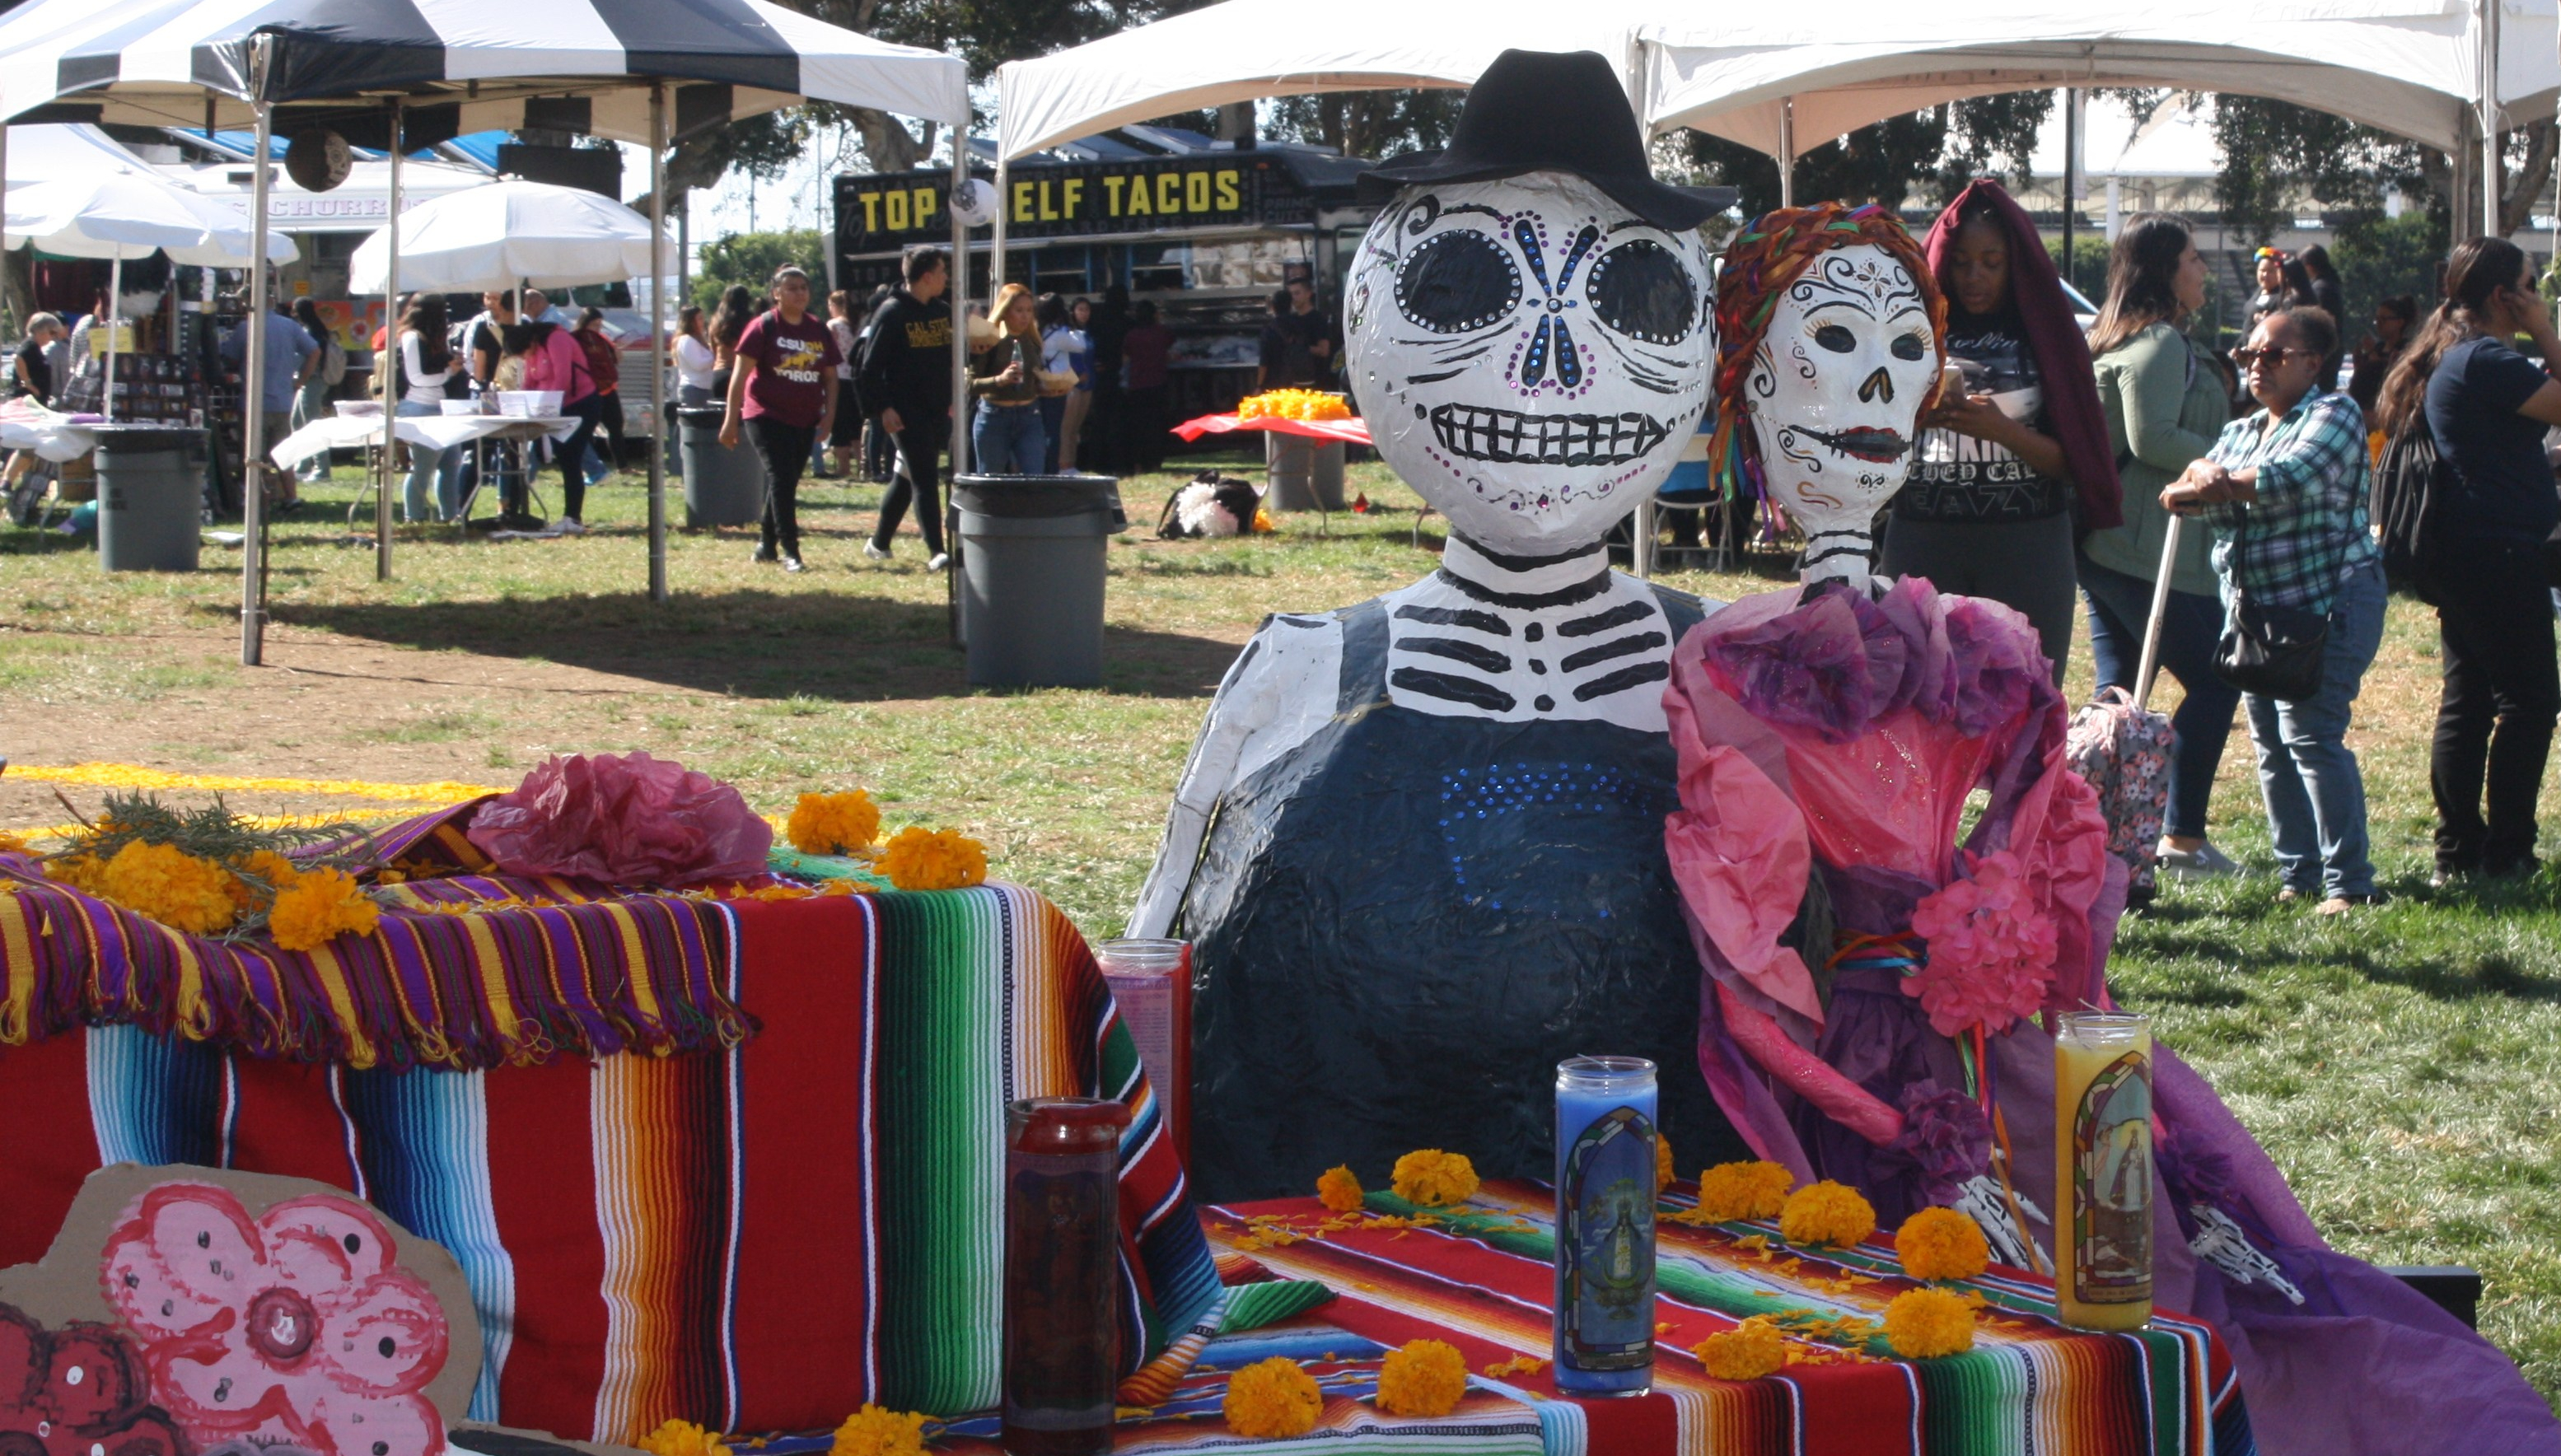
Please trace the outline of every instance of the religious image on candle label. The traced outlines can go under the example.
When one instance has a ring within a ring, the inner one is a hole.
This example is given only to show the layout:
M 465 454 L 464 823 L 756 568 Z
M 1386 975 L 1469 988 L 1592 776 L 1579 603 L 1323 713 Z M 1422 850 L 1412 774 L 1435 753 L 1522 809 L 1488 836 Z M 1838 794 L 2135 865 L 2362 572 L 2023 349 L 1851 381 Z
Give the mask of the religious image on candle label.
M 2072 1262 L 2073 1296 L 2086 1303 L 2107 1304 L 2146 1301 L 2151 1297 L 2150 1128 L 2151 1100 L 2147 1067 L 2139 1053 L 2130 1053 L 2109 1064 L 2086 1088 L 2073 1121 L 2072 1235 L 2078 1252 Z
M 1655 1132 L 1650 1121 L 1636 1109 L 1621 1106 L 1593 1122 L 1577 1138 L 1567 1156 L 1560 1205 L 1564 1220 L 1558 1231 L 1559 1245 L 1567 1250 L 1560 1310 L 1573 1363 L 1585 1370 L 1628 1370 L 1650 1365 L 1654 1318 Z

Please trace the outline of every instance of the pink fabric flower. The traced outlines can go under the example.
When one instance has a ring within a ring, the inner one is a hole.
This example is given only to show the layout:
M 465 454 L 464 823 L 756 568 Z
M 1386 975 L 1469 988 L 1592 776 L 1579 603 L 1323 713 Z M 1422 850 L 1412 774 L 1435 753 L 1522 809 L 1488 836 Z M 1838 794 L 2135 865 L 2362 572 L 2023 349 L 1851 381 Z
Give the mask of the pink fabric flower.
M 422 1280 L 397 1265 L 390 1233 L 369 1209 L 344 1197 L 316 1196 L 284 1201 L 254 1221 L 232 1192 L 205 1184 L 170 1184 L 155 1188 L 137 1202 L 105 1247 L 100 1278 L 109 1303 L 138 1339 L 153 1391 L 199 1447 L 239 1438 L 259 1445 L 287 1443 L 324 1456 L 432 1456 L 444 1446 L 440 1417 L 423 1391 L 444 1365 L 448 1340 L 442 1309 Z
M 1903 980 L 1904 993 L 1919 998 L 1934 1030 L 1951 1038 L 1979 1023 L 1991 1035 L 2006 1031 L 2016 1020 L 2034 1015 L 2044 1003 L 2058 948 L 2058 931 L 2016 856 L 2005 850 L 1969 859 L 1965 875 L 1922 899 L 1914 909 L 1911 927 L 1929 943 L 1928 965 Z
M 681 886 L 761 874 L 767 870 L 773 831 L 730 785 L 642 751 L 619 757 L 611 754 L 555 756 L 533 770 L 516 790 L 481 805 L 465 833 L 508 874 L 570 876 L 618 885 Z

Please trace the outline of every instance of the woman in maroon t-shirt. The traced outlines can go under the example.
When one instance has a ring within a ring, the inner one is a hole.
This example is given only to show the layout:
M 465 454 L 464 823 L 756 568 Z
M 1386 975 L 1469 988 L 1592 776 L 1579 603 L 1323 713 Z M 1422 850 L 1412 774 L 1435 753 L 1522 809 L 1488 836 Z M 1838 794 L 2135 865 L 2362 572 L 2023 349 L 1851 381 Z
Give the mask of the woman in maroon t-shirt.
M 796 489 L 812 453 L 813 439 L 830 426 L 837 404 L 839 352 L 825 323 L 809 314 L 810 283 L 802 269 L 785 265 L 771 277 L 774 308 L 751 321 L 738 342 L 720 440 L 735 448 L 744 429 L 765 465 L 768 493 L 756 562 L 780 561 L 787 571 L 802 571 L 796 520 Z

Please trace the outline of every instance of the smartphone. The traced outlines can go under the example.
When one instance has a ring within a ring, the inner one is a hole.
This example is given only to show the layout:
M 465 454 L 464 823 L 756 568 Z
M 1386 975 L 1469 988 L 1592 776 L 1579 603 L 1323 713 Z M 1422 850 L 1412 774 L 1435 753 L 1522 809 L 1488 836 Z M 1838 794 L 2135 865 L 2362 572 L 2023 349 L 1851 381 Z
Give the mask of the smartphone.
M 1963 369 L 1957 362 L 1950 361 L 1943 364 L 1940 385 L 1940 403 L 1945 404 L 1953 403 L 1963 398 L 1965 392 L 1965 383 Z

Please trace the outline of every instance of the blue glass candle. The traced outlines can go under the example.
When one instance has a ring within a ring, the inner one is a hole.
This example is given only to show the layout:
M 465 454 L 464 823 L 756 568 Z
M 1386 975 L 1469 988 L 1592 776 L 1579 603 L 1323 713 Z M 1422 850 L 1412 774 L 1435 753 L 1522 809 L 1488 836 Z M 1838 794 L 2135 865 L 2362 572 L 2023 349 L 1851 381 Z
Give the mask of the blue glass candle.
M 1579 1055 L 1559 1063 L 1556 1086 L 1556 1289 L 1553 1380 L 1561 1390 L 1579 1395 L 1633 1395 L 1649 1390 L 1655 1322 L 1656 1066 L 1646 1058 Z

